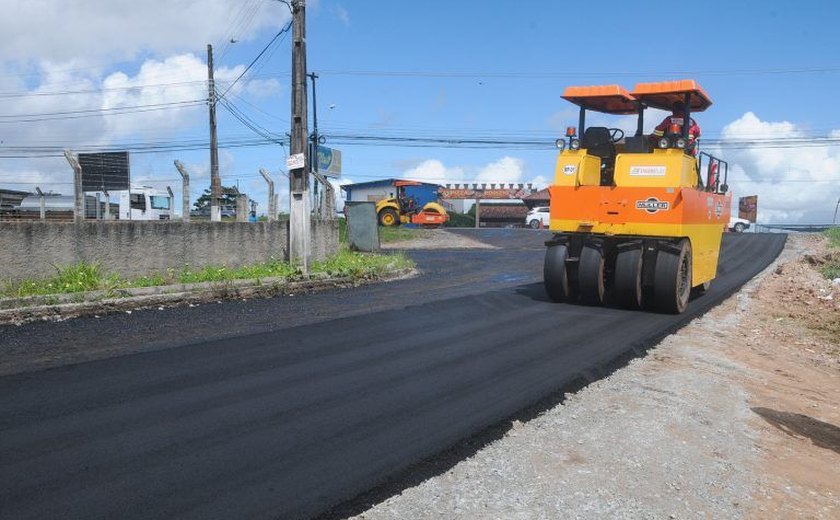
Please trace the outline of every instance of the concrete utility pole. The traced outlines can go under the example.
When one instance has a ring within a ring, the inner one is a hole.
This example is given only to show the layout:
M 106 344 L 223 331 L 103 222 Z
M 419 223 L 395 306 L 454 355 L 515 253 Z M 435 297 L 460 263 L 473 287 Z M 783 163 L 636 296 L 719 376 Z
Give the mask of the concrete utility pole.
M 216 97 L 214 79 L 213 52 L 212 45 L 208 44 L 207 49 L 209 104 L 210 138 L 211 194 L 211 221 L 216 222 L 221 221 L 220 204 L 220 200 L 222 196 L 221 189 L 221 184 L 219 175 L 218 152 L 216 120 Z
M 260 168 L 259 172 L 268 185 L 268 202 L 267 206 L 268 218 L 268 222 L 274 222 L 277 218 L 277 209 L 275 205 L 276 200 L 275 195 L 274 181 L 271 178 L 268 172 L 264 168 Z
M 307 275 L 311 255 L 309 181 L 309 161 L 305 160 L 308 136 L 306 72 L 305 4 L 305 0 L 292 0 L 292 76 L 291 108 L 292 112 L 290 148 L 290 164 L 297 166 L 290 169 L 290 207 L 289 250 L 290 260 L 300 266 L 303 273 Z M 295 164 L 302 156 L 304 159 L 302 167 L 298 167 L 299 163 Z
M 832 224 L 836 224 L 837 220 L 838 210 L 840 210 L 840 199 L 839 197 L 835 208 Z
M 82 190 L 82 169 L 75 154 L 70 150 L 65 150 L 64 153 L 66 159 L 74 171 L 74 222 L 81 223 L 84 219 L 85 215 L 84 198 L 84 194 Z
M 190 186 L 189 174 L 181 162 L 175 159 L 174 164 L 182 177 L 182 222 L 189 223 L 190 221 L 190 213 L 189 202 L 190 198 L 189 194 Z
M 318 159 L 318 148 L 319 142 L 317 117 L 316 81 L 318 76 L 315 72 L 305 74 L 311 80 L 312 86 L 313 133 L 310 136 L 310 141 L 309 156 L 311 160 L 311 164 L 310 168 L 316 181 L 320 181 Z M 319 197 L 318 182 L 315 182 L 313 189 L 313 199 L 315 202 L 315 213 L 322 217 L 321 213 L 323 210 L 323 204 Z
M 310 154 L 312 162 L 312 173 L 316 180 L 324 186 L 319 198 L 316 190 L 315 197 L 318 201 L 319 213 L 319 217 L 323 219 L 328 219 L 333 218 L 335 199 L 333 187 L 326 176 L 320 174 L 318 162 L 318 148 L 321 143 L 321 137 L 318 131 L 317 114 L 316 87 L 316 80 L 319 76 L 314 73 L 306 74 L 312 81 L 312 93 L 313 101 L 312 105 L 313 113 L 313 132 L 311 136 L 311 150 Z

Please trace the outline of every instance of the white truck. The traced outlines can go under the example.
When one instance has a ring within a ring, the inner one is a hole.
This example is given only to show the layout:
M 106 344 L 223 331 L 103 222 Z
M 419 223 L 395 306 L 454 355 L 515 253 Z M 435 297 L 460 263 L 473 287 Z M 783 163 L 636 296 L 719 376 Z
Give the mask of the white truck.
M 133 186 L 128 190 L 119 191 L 119 220 L 171 220 L 173 201 L 168 191 L 159 190 L 146 186 Z

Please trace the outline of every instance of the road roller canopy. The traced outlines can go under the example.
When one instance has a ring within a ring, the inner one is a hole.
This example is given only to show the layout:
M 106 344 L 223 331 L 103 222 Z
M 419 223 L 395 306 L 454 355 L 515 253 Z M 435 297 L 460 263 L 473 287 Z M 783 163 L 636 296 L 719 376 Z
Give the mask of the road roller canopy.
M 640 83 L 636 85 L 631 95 L 649 107 L 670 111 L 676 101 L 685 101 L 687 94 L 689 101 L 688 106 L 691 112 L 701 112 L 707 109 L 713 103 L 699 84 L 693 80 L 679 80 L 673 81 L 646 83 Z
M 570 86 L 565 89 L 562 98 L 585 109 L 611 114 L 632 114 L 637 112 L 636 99 L 625 89 L 618 85 L 602 85 L 600 86 Z

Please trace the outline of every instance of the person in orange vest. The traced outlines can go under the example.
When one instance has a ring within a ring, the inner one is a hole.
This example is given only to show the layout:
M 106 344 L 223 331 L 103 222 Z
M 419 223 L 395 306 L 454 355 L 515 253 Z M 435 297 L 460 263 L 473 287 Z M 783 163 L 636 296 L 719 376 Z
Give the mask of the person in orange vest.
M 666 117 L 654 130 L 652 135 L 656 138 L 664 136 L 666 131 L 674 125 L 678 125 L 681 132 L 685 119 L 685 104 L 681 101 L 676 101 L 672 107 L 672 115 Z M 686 150 L 693 155 L 697 154 L 696 140 L 700 137 L 701 133 L 700 127 L 693 118 L 691 118 L 688 133 L 688 141 Z

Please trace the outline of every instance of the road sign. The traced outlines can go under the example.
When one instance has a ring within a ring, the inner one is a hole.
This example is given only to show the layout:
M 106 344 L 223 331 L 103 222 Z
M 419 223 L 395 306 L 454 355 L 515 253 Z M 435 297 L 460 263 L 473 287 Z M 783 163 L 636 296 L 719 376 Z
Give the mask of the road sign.
M 292 170 L 304 168 L 305 164 L 305 154 L 302 153 L 293 154 L 287 157 L 287 169 Z
M 342 154 L 340 150 L 333 149 L 319 145 L 317 148 L 318 170 L 320 173 L 328 177 L 339 178 L 341 173 L 341 168 Z
M 130 183 L 129 152 L 103 152 L 101 153 L 78 153 L 78 162 L 82 169 L 82 192 L 95 192 L 129 190 Z

